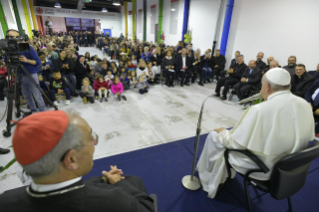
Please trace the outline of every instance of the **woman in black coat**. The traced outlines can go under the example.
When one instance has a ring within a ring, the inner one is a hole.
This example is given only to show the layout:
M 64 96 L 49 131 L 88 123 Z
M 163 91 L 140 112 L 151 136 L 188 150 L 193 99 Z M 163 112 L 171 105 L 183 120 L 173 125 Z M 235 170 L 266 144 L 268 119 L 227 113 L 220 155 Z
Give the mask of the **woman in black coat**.
M 85 61 L 85 57 L 82 55 L 80 55 L 77 60 L 75 66 L 75 72 L 77 83 L 77 89 L 79 89 L 80 91 L 82 84 L 82 80 L 86 77 L 90 78 L 91 86 L 93 86 L 94 76 L 90 74 L 91 70 L 90 71 L 90 67 Z

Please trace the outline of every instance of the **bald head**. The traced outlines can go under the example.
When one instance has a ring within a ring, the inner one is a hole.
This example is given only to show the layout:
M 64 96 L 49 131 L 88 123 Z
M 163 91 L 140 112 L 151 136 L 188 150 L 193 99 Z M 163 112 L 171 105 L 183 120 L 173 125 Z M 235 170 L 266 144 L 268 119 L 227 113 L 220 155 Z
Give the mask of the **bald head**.
M 278 61 L 274 60 L 270 62 L 270 69 L 276 68 L 279 67 Z
M 264 55 L 262 52 L 259 52 L 257 55 L 257 61 L 261 61 L 263 59 Z
M 270 64 L 270 62 L 274 60 L 274 57 L 271 56 L 267 58 L 267 62 L 269 66 Z

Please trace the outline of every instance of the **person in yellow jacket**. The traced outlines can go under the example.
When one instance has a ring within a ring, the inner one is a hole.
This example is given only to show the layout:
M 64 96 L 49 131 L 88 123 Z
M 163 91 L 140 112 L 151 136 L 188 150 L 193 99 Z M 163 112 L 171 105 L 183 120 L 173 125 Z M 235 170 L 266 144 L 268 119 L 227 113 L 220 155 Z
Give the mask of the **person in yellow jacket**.
M 120 55 L 123 55 L 128 56 L 129 54 L 129 47 L 128 49 L 126 44 L 123 44 L 121 49 L 120 50 Z

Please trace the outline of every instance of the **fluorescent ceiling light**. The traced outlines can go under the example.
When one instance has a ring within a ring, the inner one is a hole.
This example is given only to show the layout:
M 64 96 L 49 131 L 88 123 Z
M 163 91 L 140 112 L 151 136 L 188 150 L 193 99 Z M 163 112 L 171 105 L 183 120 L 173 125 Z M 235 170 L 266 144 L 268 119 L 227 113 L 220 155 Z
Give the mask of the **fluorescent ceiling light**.
M 102 12 L 107 12 L 109 11 L 105 8 L 102 8 Z
M 118 1 L 113 1 L 113 5 L 120 6 L 122 4 Z
M 58 8 L 62 8 L 61 7 L 60 3 L 55 3 L 54 7 Z
M 177 9 L 173 8 L 172 7 L 171 11 L 175 11 Z

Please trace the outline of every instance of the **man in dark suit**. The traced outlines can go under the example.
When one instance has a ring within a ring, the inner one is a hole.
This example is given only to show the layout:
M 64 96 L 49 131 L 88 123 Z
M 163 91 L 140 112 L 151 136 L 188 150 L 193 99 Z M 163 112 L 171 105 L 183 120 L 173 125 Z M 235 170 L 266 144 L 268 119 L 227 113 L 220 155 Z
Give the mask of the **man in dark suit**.
M 82 177 L 90 172 L 93 166 L 93 154 L 98 141 L 98 136 L 92 130 L 88 123 L 81 117 L 74 113 L 66 113 L 62 111 L 48 111 L 34 114 L 23 119 L 17 123 L 12 142 L 17 161 L 21 164 L 23 168 L 32 178 L 31 186 L 23 187 L 8 191 L 0 195 L 0 208 L 7 212 L 22 211 L 26 212 L 37 211 L 57 211 L 61 212 L 78 211 L 85 211 L 104 212 L 108 211 L 127 212 L 149 212 L 154 211 L 153 199 L 147 194 L 145 188 L 141 179 L 137 177 L 122 177 L 123 172 L 115 166 L 111 166 L 111 170 L 102 172 L 103 177 L 93 177 L 83 182 Z M 25 152 L 25 146 L 37 148 L 30 148 Z M 46 123 L 54 123 L 54 125 L 49 125 Z
M 182 49 L 182 54 L 181 54 L 177 57 L 176 64 L 178 73 L 179 72 L 181 79 L 180 85 L 183 87 L 185 82 L 185 85 L 189 86 L 190 85 L 189 82 L 191 75 L 191 73 L 190 68 L 192 64 L 192 60 L 191 59 L 187 54 L 187 49 L 185 48 Z M 186 81 L 185 79 L 186 76 Z
M 317 70 L 312 71 L 308 71 L 308 75 L 309 74 L 315 78 L 316 80 L 319 79 L 319 63 L 317 66 Z
M 212 79 L 213 81 L 215 75 L 217 80 L 218 81 L 220 73 L 220 72 L 224 70 L 226 61 L 225 56 L 220 54 L 220 50 L 217 49 L 215 53 L 214 62 L 214 67 L 212 73 Z
M 292 78 L 291 83 L 291 92 L 296 95 L 302 98 L 304 98 L 305 94 L 308 89 L 312 84 L 315 80 L 315 78 L 308 74 L 306 70 L 305 65 L 301 64 L 297 64 L 299 65 L 296 65 L 295 73 Z
M 242 55 L 241 55 L 237 57 L 237 64 L 230 68 L 227 73 L 228 77 L 222 78 L 219 79 L 215 90 L 216 94 L 215 95 L 216 97 L 220 97 L 220 90 L 222 86 L 224 86 L 223 93 L 221 99 L 222 100 L 226 100 L 226 96 L 230 86 L 237 84 L 241 79 L 247 67 L 248 66 L 244 63 L 244 59 Z
M 317 123 L 315 127 L 315 133 L 317 138 L 319 135 L 319 79 L 317 79 L 309 88 L 306 92 L 305 95 L 305 99 L 311 106 L 313 111 L 315 122 Z
M 248 65 L 248 67 L 245 71 L 241 79 L 241 82 L 240 82 L 235 85 L 234 84 L 234 89 L 239 100 L 241 100 L 247 97 L 246 92 L 252 89 L 258 90 L 260 87 L 261 80 L 262 76 L 262 72 L 261 71 L 256 65 L 256 61 L 252 60 L 251 60 Z

